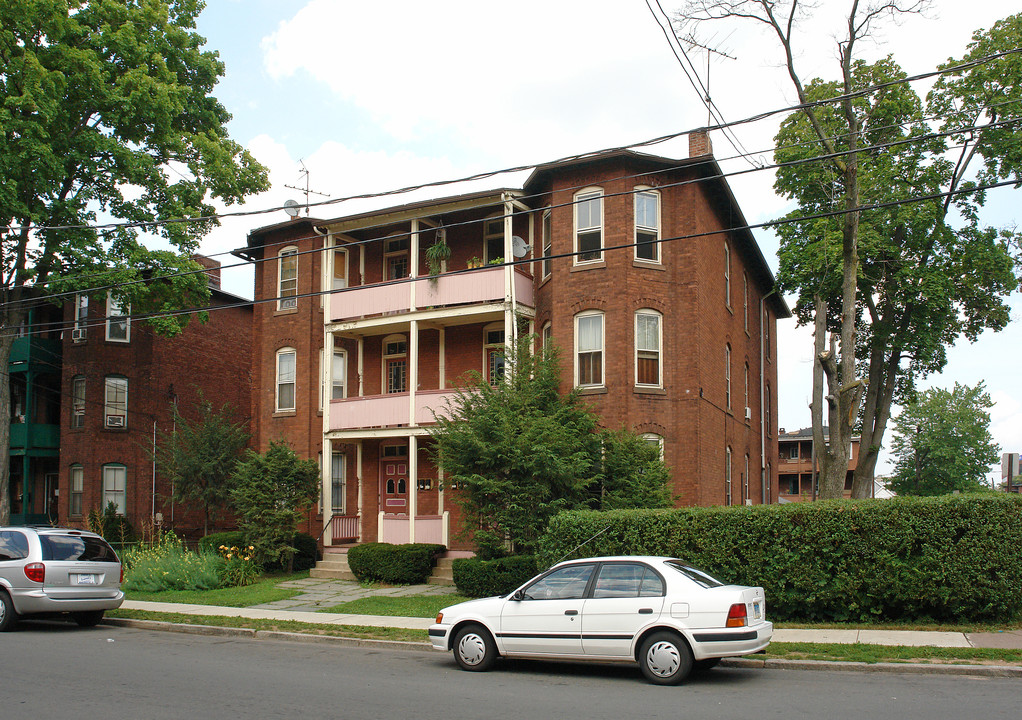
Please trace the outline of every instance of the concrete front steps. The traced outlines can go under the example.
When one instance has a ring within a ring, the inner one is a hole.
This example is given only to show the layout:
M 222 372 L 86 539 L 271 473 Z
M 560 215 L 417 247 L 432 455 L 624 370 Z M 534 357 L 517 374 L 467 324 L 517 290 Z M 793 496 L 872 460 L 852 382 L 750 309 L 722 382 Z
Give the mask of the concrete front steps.
M 310 577 L 315 578 L 346 580 L 353 580 L 357 579 L 351 571 L 347 561 L 347 553 L 348 547 L 328 547 L 324 548 L 323 559 L 317 562 L 316 566 L 310 570 Z M 445 586 L 454 586 L 453 573 L 453 557 L 440 557 L 431 575 L 427 580 L 427 584 Z

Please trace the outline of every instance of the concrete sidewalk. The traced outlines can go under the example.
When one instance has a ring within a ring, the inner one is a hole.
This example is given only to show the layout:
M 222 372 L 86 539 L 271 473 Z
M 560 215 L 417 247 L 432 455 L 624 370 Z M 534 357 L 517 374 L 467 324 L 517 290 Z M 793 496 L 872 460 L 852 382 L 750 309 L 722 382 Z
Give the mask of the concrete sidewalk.
M 773 642 L 852 644 L 858 643 L 888 646 L 922 647 L 1022 649 L 1022 631 L 1008 631 L 997 633 L 976 633 L 858 629 L 836 630 L 796 629 L 775 629 Z M 348 625 L 426 630 L 433 622 L 433 618 L 425 618 L 348 614 L 260 607 L 236 608 L 231 607 L 152 602 L 125 601 L 121 608 L 127 609 L 201 616 L 221 616 L 333 625 Z

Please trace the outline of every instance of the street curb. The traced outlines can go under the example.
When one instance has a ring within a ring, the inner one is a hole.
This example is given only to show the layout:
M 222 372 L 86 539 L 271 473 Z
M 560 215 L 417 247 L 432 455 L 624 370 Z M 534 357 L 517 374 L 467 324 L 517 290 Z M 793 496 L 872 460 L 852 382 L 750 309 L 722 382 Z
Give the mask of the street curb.
M 986 666 L 914 663 L 873 663 L 747 658 L 725 658 L 720 663 L 721 667 L 757 669 L 827 671 L 904 674 L 909 675 L 975 676 L 998 678 L 1022 678 L 1022 666 Z M 172 623 L 164 621 L 142 620 L 122 618 L 103 618 L 102 624 L 142 629 L 212 636 L 327 644 L 342 646 L 410 650 L 432 650 L 432 644 L 407 641 L 380 640 L 289 632 Z
M 875 663 L 773 659 L 727 658 L 721 661 L 721 667 L 754 668 L 785 670 L 802 670 L 925 675 L 1002 677 L 1022 679 L 1022 667 L 1014 666 L 961 665 L 945 664 L 913 663 Z

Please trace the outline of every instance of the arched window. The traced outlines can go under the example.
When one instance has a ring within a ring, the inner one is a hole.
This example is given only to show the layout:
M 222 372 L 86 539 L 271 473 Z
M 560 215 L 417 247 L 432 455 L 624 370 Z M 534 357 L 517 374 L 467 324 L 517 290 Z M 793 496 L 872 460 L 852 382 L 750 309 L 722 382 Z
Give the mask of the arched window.
M 407 392 L 407 338 L 403 335 L 392 335 L 385 338 L 383 342 L 383 369 L 386 380 L 386 393 L 400 393 Z
M 104 377 L 104 428 L 127 428 L 128 379 L 123 376 L 110 376 Z
M 724 370 L 725 384 L 725 405 L 728 410 L 732 409 L 731 367 L 731 348 L 730 344 L 726 344 L 725 351 L 725 366 Z
M 603 220 L 603 190 L 599 188 L 588 188 L 574 195 L 575 221 L 575 264 L 598 261 L 602 260 Z
M 658 191 L 645 188 L 638 188 L 634 195 L 635 213 L 635 246 L 634 255 L 635 259 L 652 262 L 660 262 L 660 195 Z
M 283 310 L 297 308 L 298 281 L 298 249 L 294 247 L 288 247 L 281 250 L 278 256 L 278 309 Z
M 641 436 L 644 441 L 657 449 L 660 460 L 663 460 L 664 456 L 664 438 L 658 434 L 652 433 L 646 433 Z
M 276 411 L 293 411 L 296 407 L 296 350 L 292 348 L 280 348 L 276 354 Z
M 637 385 L 656 387 L 662 387 L 662 365 L 661 358 L 662 336 L 662 325 L 660 312 L 649 309 L 644 309 L 635 312 L 635 364 L 636 372 L 635 381 Z
M 586 312 L 575 316 L 575 353 L 576 357 L 575 368 L 576 373 L 575 385 L 582 387 L 599 387 L 604 385 L 604 314 L 600 312 Z

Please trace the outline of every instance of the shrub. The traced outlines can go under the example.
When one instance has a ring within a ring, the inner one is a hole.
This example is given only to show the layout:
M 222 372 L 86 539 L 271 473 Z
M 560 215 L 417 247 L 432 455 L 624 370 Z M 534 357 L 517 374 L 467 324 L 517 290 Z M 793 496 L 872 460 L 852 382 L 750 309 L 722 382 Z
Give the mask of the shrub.
M 353 547 L 348 551 L 347 558 L 350 569 L 361 582 L 382 582 L 396 584 L 415 584 L 424 583 L 431 573 L 436 557 L 445 551 L 445 546 L 430 544 L 409 544 L 397 545 L 382 543 L 365 543 Z
M 254 547 L 220 546 L 217 553 L 224 561 L 219 569 L 220 579 L 220 587 L 231 587 L 244 586 L 252 583 L 260 576 L 260 568 L 254 558 Z
M 124 553 L 124 589 L 130 591 L 156 592 L 168 590 L 208 590 L 220 587 L 221 579 L 221 567 L 225 560 L 216 554 L 200 554 L 187 551 L 175 535 L 169 532 L 159 536 L 152 544 L 142 544 Z
M 321 557 L 317 539 L 307 533 L 297 533 L 291 541 L 296 550 L 293 559 L 292 571 L 297 572 L 313 568 Z M 283 559 L 266 564 L 263 569 L 275 571 L 287 571 Z
M 460 558 L 453 561 L 454 582 L 461 594 L 471 597 L 486 597 L 505 594 L 512 591 L 537 574 L 537 558 L 531 555 L 522 555 L 488 560 L 476 558 Z
M 212 533 L 201 538 L 198 543 L 198 551 L 204 553 L 218 553 L 220 546 L 231 547 L 242 547 L 246 545 L 244 533 L 240 531 L 226 531 L 224 532 Z
M 1018 597 L 1022 596 L 1022 545 L 1015 540 L 1022 535 L 1022 498 L 991 494 L 857 501 L 839 501 L 733 508 L 696 508 L 661 511 L 568 512 L 554 517 L 541 544 L 540 563 L 555 561 L 570 552 L 572 557 L 611 555 L 666 555 L 682 558 L 726 582 L 764 586 L 771 615 L 778 620 L 824 621 L 913 620 L 1003 620 L 1021 615 Z

